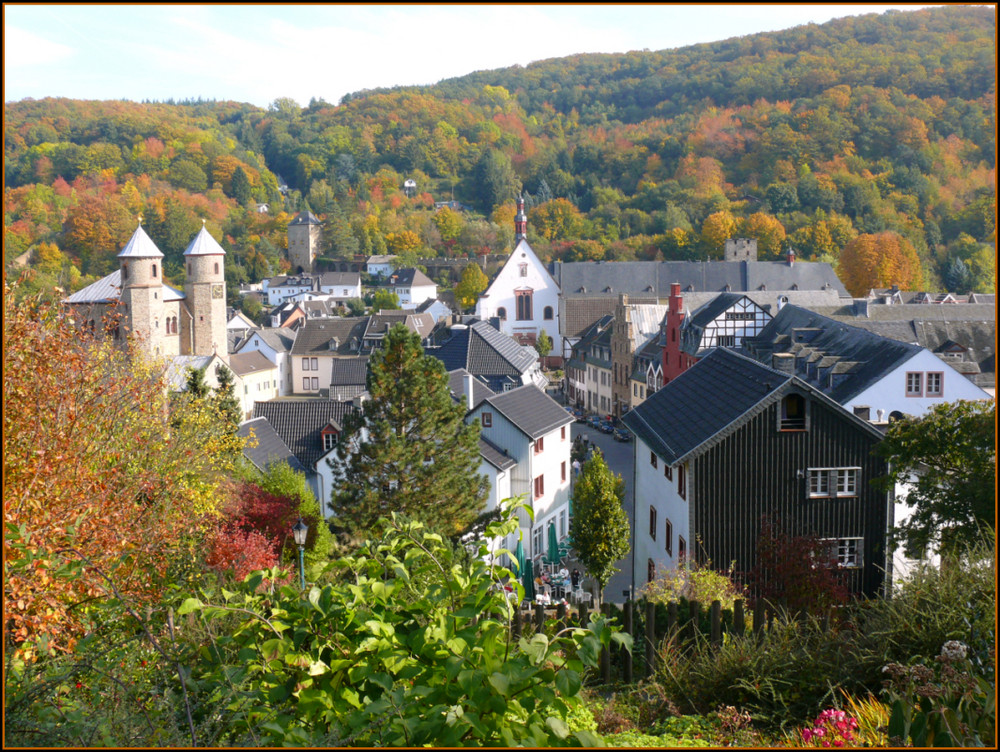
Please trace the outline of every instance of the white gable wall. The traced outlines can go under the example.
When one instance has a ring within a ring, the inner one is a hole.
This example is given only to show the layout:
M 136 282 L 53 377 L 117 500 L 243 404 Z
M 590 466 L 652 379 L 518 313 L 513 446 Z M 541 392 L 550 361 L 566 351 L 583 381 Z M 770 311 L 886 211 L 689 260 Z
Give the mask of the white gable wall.
M 923 416 L 933 405 L 960 400 L 978 400 L 991 399 L 988 394 L 933 353 L 924 348 L 905 363 L 889 373 L 876 383 L 843 404 L 852 411 L 855 406 L 869 406 L 871 410 L 870 420 L 878 420 L 877 409 L 885 410 L 882 419 L 886 421 L 893 411 L 915 416 Z M 907 396 L 907 373 L 922 373 L 922 381 L 925 392 L 928 373 L 942 373 L 942 397 L 923 397 Z
M 672 480 L 665 478 L 665 463 L 662 457 L 656 456 L 656 468 L 650 461 L 651 449 L 638 437 L 634 438 L 634 497 L 636 506 L 634 516 L 635 521 L 633 563 L 636 588 L 642 587 L 647 581 L 647 562 L 651 559 L 655 564 L 658 572 L 677 568 L 679 548 L 678 539 L 683 536 L 687 544 L 687 552 L 691 554 L 690 515 L 692 493 L 691 478 L 688 472 L 687 500 L 681 498 L 677 492 L 678 467 L 672 468 Z M 672 523 L 671 554 L 667 553 L 665 531 L 667 519 Z M 650 532 L 650 505 L 656 509 L 656 530 L 655 541 Z
M 537 337 L 543 330 L 552 338 L 553 346 L 550 354 L 558 356 L 563 352 L 561 336 L 559 332 L 559 288 L 526 241 L 522 240 L 518 244 L 490 286 L 477 302 L 476 313 L 483 320 L 503 314 L 499 329 L 509 336 L 528 334 Z M 517 320 L 517 291 L 531 291 L 531 319 Z M 551 319 L 545 319 L 546 308 L 551 311 Z
M 292 393 L 292 377 L 289 356 L 287 352 L 279 352 L 269 345 L 260 336 L 251 336 L 243 346 L 236 353 L 261 352 L 270 360 L 275 363 L 278 369 L 278 395 L 283 396 Z

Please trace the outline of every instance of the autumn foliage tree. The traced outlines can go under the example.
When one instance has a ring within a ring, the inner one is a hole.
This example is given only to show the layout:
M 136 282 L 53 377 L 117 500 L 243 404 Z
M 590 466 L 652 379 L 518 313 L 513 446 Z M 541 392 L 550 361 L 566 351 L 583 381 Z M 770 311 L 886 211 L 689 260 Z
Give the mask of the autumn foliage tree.
M 5 644 L 31 657 L 35 640 L 46 640 L 51 650 L 68 650 L 87 625 L 86 602 L 106 595 L 111 582 L 122 596 L 141 601 L 159 596 L 166 571 L 190 548 L 184 543 L 199 535 L 201 522 L 215 510 L 221 496 L 220 481 L 231 471 L 239 440 L 221 428 L 214 408 L 208 403 L 178 405 L 171 414 L 162 371 L 135 354 L 77 330 L 59 306 L 31 298 L 15 302 L 14 290 L 5 286 L 3 339 L 4 571 Z
M 840 255 L 838 273 L 847 290 L 855 297 L 866 295 L 871 289 L 889 287 L 896 284 L 901 290 L 916 290 L 923 284 L 923 273 L 919 257 L 910 242 L 895 232 L 883 232 L 876 234 L 863 234 L 848 243 Z

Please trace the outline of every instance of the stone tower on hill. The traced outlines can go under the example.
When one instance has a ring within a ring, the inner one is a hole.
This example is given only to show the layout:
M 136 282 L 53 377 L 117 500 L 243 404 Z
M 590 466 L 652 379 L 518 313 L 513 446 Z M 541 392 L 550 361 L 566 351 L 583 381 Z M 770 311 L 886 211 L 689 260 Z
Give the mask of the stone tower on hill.
M 288 224 L 288 256 L 293 273 L 311 272 L 315 271 L 314 264 L 316 258 L 319 254 L 321 239 L 321 222 L 309 211 L 302 211 Z
M 191 355 L 210 355 L 218 353 L 223 359 L 227 359 L 226 298 L 224 271 L 224 260 L 225 252 L 203 226 L 184 252 L 186 268 L 185 294 L 190 314 L 191 341 Z
M 162 264 L 163 254 L 139 225 L 123 249 L 118 255 L 121 293 L 120 300 L 123 305 L 124 324 L 129 332 L 139 335 L 145 343 L 149 353 L 154 354 L 164 353 L 163 340 L 166 324 L 165 300 L 166 296 L 162 276 Z
M 180 356 L 211 356 L 216 353 L 224 360 L 228 360 L 226 328 L 226 296 L 224 272 L 224 251 L 203 226 L 184 254 L 186 278 L 183 292 L 163 282 L 163 254 L 140 225 L 118 255 L 119 269 L 63 300 L 79 325 L 94 331 L 105 331 L 119 342 L 130 336 L 138 349 L 153 358 L 174 358 Z

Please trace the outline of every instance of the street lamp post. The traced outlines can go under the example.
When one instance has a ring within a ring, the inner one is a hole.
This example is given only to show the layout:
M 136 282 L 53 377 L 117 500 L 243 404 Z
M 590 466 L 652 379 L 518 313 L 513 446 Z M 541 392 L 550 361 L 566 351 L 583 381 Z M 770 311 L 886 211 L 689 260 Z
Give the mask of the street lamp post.
M 304 548 L 308 531 L 308 527 L 300 517 L 292 529 L 294 540 L 298 546 L 299 552 L 300 586 L 303 591 L 305 588 L 304 561 Z

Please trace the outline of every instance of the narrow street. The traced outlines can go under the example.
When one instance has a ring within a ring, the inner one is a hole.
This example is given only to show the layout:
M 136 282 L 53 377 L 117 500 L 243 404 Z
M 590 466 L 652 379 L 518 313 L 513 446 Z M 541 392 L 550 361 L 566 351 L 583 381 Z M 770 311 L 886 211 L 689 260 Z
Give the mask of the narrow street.
M 616 442 L 611 435 L 603 433 L 582 423 L 577 422 L 572 425 L 571 435 L 574 440 L 579 435 L 600 449 L 610 469 L 616 474 L 621 476 L 625 482 L 625 492 L 624 507 L 631 524 L 633 503 L 633 487 L 632 467 L 634 442 Z M 613 575 L 604 591 L 604 601 L 620 604 L 625 600 L 625 592 L 631 587 L 632 573 L 632 551 L 616 565 L 620 571 Z

